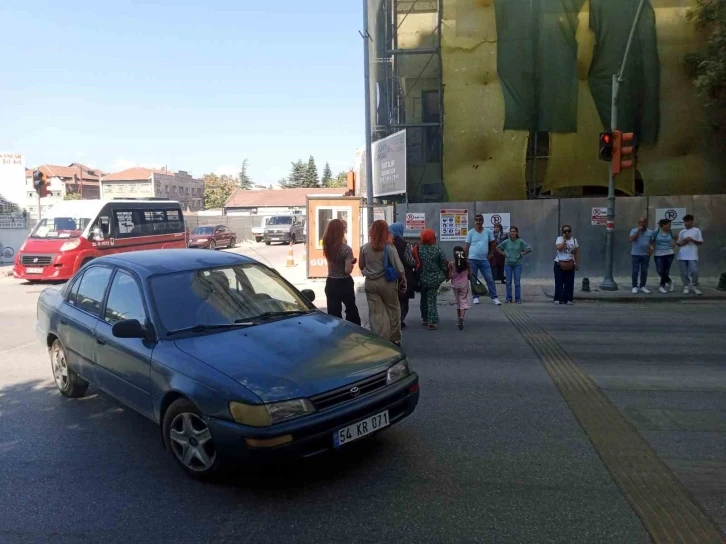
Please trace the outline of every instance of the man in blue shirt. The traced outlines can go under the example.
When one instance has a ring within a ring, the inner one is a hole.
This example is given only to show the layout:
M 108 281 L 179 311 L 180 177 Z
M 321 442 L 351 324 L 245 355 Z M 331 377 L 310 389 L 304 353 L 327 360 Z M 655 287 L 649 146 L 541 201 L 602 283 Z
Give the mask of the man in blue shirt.
M 483 224 L 484 220 L 481 214 L 475 215 L 475 226 L 474 230 L 470 230 L 467 235 L 465 249 L 472 272 L 472 284 L 476 281 L 480 270 L 487 285 L 493 304 L 498 305 L 502 305 L 498 298 L 491 268 L 488 258 L 491 254 L 494 237 L 492 232 L 484 229 Z M 474 295 L 473 300 L 474 304 L 479 304 L 479 297 Z
M 650 294 L 650 292 L 646 287 L 647 278 L 650 258 L 652 250 L 651 245 L 654 234 L 653 230 L 647 228 L 647 218 L 641 217 L 638 222 L 638 227 L 631 230 L 629 240 L 631 244 L 632 274 L 632 293 L 636 295 L 639 291 L 645 294 Z

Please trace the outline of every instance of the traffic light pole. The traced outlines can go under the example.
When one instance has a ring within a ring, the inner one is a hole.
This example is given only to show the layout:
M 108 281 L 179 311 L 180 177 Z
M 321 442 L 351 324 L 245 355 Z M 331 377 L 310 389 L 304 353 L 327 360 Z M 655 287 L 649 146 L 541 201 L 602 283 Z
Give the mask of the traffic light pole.
M 599 289 L 606 291 L 618 291 L 618 286 L 613 277 L 614 249 L 615 196 L 615 176 L 613 172 L 612 161 L 609 168 L 606 245 L 606 259 L 604 276 Z M 612 82 L 611 121 L 610 125 L 611 131 L 616 130 L 618 122 L 617 102 L 621 83 L 624 81 L 624 72 L 634 37 L 646 0 L 640 0 L 631 29 L 619 73 L 613 75 Z

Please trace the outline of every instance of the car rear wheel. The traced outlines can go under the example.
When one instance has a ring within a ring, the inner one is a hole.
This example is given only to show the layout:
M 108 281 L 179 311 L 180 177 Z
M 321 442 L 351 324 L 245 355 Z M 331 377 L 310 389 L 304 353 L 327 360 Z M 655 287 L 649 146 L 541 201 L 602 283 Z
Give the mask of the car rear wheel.
M 208 477 L 219 469 L 220 462 L 210 430 L 194 403 L 184 397 L 173 402 L 164 415 L 163 424 L 163 435 L 166 448 L 187 474 L 195 478 L 201 478 Z
M 269 246 L 271 245 L 271 241 L 265 241 L 265 245 Z
M 59 339 L 55 339 L 49 351 L 52 369 L 56 385 L 61 394 L 70 398 L 75 398 L 84 396 L 90 384 L 82 378 L 68 366 L 65 350 Z
M 212 250 L 216 250 L 216 243 L 213 239 L 209 244 L 209 249 Z
M 229 248 L 233 248 L 235 247 L 237 242 L 235 237 L 232 237 L 229 244 Z

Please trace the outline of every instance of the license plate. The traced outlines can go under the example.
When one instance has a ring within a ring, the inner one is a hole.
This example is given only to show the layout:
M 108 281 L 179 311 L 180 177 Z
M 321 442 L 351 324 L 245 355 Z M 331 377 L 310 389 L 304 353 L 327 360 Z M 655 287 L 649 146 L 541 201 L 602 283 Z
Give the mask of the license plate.
M 359 422 L 336 431 L 333 435 L 334 445 L 336 448 L 363 437 L 387 426 L 390 424 L 387 410 Z
M 44 269 L 41 267 L 27 267 L 26 269 L 26 273 L 33 274 L 42 274 Z

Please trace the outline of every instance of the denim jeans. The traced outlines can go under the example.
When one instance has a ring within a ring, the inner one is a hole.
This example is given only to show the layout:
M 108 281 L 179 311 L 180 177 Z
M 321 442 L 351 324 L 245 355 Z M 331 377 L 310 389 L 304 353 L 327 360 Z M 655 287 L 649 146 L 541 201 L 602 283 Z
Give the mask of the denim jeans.
M 478 260 L 470 259 L 469 262 L 472 273 L 472 287 L 478 277 L 478 273 L 481 271 L 483 277 L 489 291 L 490 296 L 492 300 L 498 298 L 496 290 L 496 285 L 494 281 L 490 264 L 488 260 Z
M 632 261 L 632 288 L 643 288 L 646 286 L 650 259 L 650 255 L 631 255 Z M 638 279 L 640 279 L 640 283 L 638 285 Z
M 521 264 L 512 266 L 513 265 L 505 265 L 506 283 L 506 300 L 512 302 L 512 282 L 514 282 L 515 290 L 515 298 L 516 302 L 521 302 L 521 278 L 522 266 Z
M 684 287 L 691 285 L 697 287 L 699 283 L 698 280 L 698 260 L 678 260 L 679 264 L 680 272 Z
M 671 255 L 657 256 L 655 258 L 656 269 L 661 279 L 660 287 L 664 287 L 668 284 L 672 284 L 672 280 L 669 275 L 673 260 L 674 260 L 675 254 L 669 254 Z
M 563 271 L 560 267 L 558 262 L 554 262 L 555 289 L 554 301 L 559 301 L 561 303 L 572 302 L 574 297 L 575 270 Z

